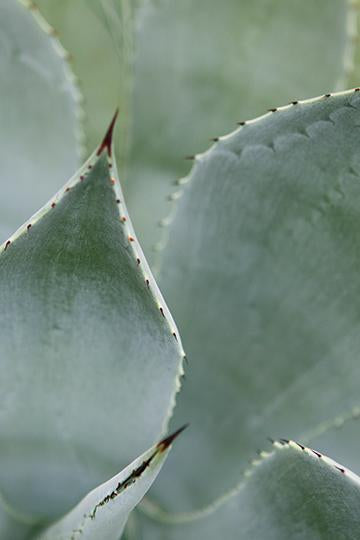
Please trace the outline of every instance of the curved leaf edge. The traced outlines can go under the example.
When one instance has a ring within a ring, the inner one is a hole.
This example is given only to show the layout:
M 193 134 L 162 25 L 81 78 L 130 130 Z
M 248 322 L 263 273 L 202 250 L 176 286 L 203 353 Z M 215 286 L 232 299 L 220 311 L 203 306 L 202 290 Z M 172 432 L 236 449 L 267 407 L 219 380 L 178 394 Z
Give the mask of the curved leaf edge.
M 50 540 L 54 538 L 69 538 L 73 539 L 84 534 L 84 538 L 97 538 L 97 532 L 93 528 L 96 519 L 101 522 L 96 525 L 116 531 L 121 534 L 130 513 L 134 507 L 151 485 L 160 471 L 174 441 L 187 426 L 185 425 L 156 444 L 142 454 L 115 476 L 89 492 L 75 507 L 54 523 L 40 529 L 31 537 L 35 540 Z M 143 480 L 145 481 L 137 492 L 130 496 L 123 506 L 121 506 L 121 496 L 129 491 L 133 491 L 137 484 Z M 108 513 L 102 511 L 108 507 L 113 516 L 110 521 Z
M 75 185 L 86 180 L 87 175 L 105 151 L 110 174 L 111 181 L 119 211 L 119 218 L 123 226 L 128 239 L 131 253 L 136 263 L 136 267 L 150 292 L 160 312 L 166 321 L 171 336 L 175 340 L 179 355 L 179 365 L 169 406 L 159 438 L 164 437 L 168 430 L 169 423 L 176 405 L 176 397 L 181 388 L 181 384 L 184 376 L 184 363 L 186 356 L 176 324 L 154 278 L 137 238 L 125 202 L 123 192 L 120 182 L 115 159 L 113 159 L 114 151 L 113 132 L 118 112 L 117 110 L 102 142 L 78 170 L 47 203 L 14 232 L 7 240 L 0 245 L 0 255 L 11 248 L 12 243 L 21 236 L 31 234 L 31 228 L 59 203 Z
M 258 452 L 258 456 L 250 462 L 250 466 L 243 472 L 241 480 L 236 487 L 223 494 L 210 504 L 203 508 L 193 512 L 173 513 L 165 511 L 158 505 L 152 501 L 146 498 L 139 504 L 138 509 L 148 518 L 159 523 L 174 525 L 189 523 L 204 519 L 214 513 L 231 499 L 237 496 L 241 490 L 246 488 L 247 481 L 263 463 L 275 455 L 275 453 L 287 449 L 303 452 L 315 460 L 320 460 L 338 473 L 349 479 L 353 482 L 360 488 L 360 477 L 347 468 L 326 455 L 300 443 L 287 439 L 280 438 L 276 440 L 270 440 L 272 445 L 272 450 L 268 451 L 263 450 Z
M 81 89 L 81 85 L 80 81 L 74 72 L 71 65 L 72 57 L 71 53 L 63 46 L 56 30 L 46 19 L 42 14 L 39 8 L 33 0 L 15 0 L 31 13 L 37 25 L 48 37 L 51 45 L 54 50 L 63 63 L 65 75 L 69 82 L 73 99 L 75 104 L 75 115 L 76 125 L 75 136 L 78 148 L 77 151 L 81 160 L 85 157 L 86 137 L 84 124 L 85 120 L 85 112 L 83 107 L 84 99 Z
M 349 89 L 336 92 L 328 93 L 304 100 L 295 100 L 286 105 L 281 106 L 270 109 L 264 114 L 249 120 L 237 122 L 238 128 L 227 134 L 211 139 L 213 143 L 205 152 L 185 157 L 185 159 L 192 161 L 193 164 L 188 174 L 182 177 L 175 182 L 177 189 L 167 197 L 171 205 L 168 216 L 159 223 L 163 233 L 161 239 L 155 247 L 156 251 L 158 255 L 154 269 L 155 274 L 159 275 L 162 263 L 162 253 L 165 249 L 168 243 L 169 235 L 169 228 L 175 216 L 177 209 L 177 201 L 181 198 L 186 185 L 193 181 L 198 164 L 210 153 L 214 151 L 222 141 L 226 141 L 235 136 L 241 131 L 255 124 L 260 123 L 274 114 L 280 114 L 289 110 L 298 105 L 305 106 L 342 96 L 350 96 L 355 93 L 360 92 L 360 87 L 356 87 Z

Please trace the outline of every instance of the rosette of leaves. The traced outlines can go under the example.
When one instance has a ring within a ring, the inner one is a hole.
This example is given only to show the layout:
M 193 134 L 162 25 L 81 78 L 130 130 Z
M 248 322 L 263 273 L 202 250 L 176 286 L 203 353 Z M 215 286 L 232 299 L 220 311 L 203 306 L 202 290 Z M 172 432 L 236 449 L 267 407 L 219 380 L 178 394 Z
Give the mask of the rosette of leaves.
M 114 118 L 101 144 L 62 188 L 52 174 L 52 161 L 59 157 L 51 137 L 52 130 L 63 135 L 57 146 L 67 145 L 71 160 L 54 161 L 56 173 L 65 177 L 79 157 L 79 94 L 53 30 L 29 3 L 30 12 L 12 0 L 5 0 L 0 9 L 8 79 L 1 81 L 5 129 L 8 123 L 13 132 L 3 131 L 5 169 L 1 179 L 4 191 L 10 180 L 32 182 L 29 194 L 42 198 L 41 177 L 54 183 L 56 194 L 15 232 L 7 236 L 0 249 L 1 344 L 0 415 L 0 536 L 6 540 L 33 540 L 120 539 L 136 540 L 295 539 L 356 539 L 360 536 L 358 458 L 359 439 L 358 364 L 360 312 L 358 308 L 360 135 L 360 91 L 355 90 L 292 103 L 241 125 L 235 132 L 216 140 L 210 150 L 195 156 L 191 175 L 180 180 L 173 214 L 170 219 L 158 280 L 178 323 L 190 359 L 186 380 L 178 396 L 185 357 L 179 332 L 147 264 L 127 211 L 113 153 Z M 43 116 L 54 114 L 49 132 L 41 122 L 30 131 L 38 159 L 25 152 L 29 138 L 17 117 L 19 97 L 11 90 L 24 75 L 24 84 L 32 89 L 31 77 L 41 80 L 24 110 L 34 116 L 32 108 L 44 90 Z M 143 501 L 184 421 L 193 424 L 186 437 L 179 440 L 153 488 Z M 267 434 L 277 438 L 262 450 Z M 22 32 L 10 31 L 19 24 Z

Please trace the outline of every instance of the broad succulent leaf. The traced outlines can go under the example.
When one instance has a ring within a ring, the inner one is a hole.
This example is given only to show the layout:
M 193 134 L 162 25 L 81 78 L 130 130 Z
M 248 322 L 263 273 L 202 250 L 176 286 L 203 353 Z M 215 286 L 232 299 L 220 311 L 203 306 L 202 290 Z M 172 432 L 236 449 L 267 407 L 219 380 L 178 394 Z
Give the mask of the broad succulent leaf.
M 17 0 L 2 0 L 0 4 L 0 38 L 1 48 L 0 63 L 1 67 L 0 90 L 1 100 L 0 115 L 1 137 L 0 151 L 1 171 L 0 241 L 1 242 L 61 186 L 62 182 L 79 166 L 80 142 L 78 138 L 80 96 L 66 60 L 66 53 L 53 35 L 53 30 L 40 16 L 31 2 L 21 2 Z
M 57 522 L 36 536 L 36 540 L 75 540 L 79 538 L 86 540 L 115 540 L 120 538 L 129 515 L 132 510 L 142 498 L 157 476 L 167 456 L 170 444 L 182 429 L 154 446 L 139 457 L 118 474 L 92 491 L 72 510 Z
M 357 405 L 359 399 L 360 367 L 358 363 L 360 310 L 357 300 L 360 294 L 360 247 L 358 231 L 360 224 L 360 94 L 357 90 L 289 105 L 246 124 L 232 134 L 222 138 L 207 152 L 196 157 L 195 164 L 178 204 L 162 263 L 160 283 L 177 320 L 189 358 L 188 378 L 179 397 L 174 421 L 191 418 L 192 452 L 179 444 L 168 462 L 154 491 L 158 501 L 172 511 L 191 510 L 208 504 L 234 485 L 234 479 L 256 448 L 262 447 L 266 436 L 279 436 L 285 432 L 295 439 L 316 426 Z
M 275 449 L 269 454 L 264 453 L 246 473 L 246 477 L 236 489 L 189 521 L 186 515 L 177 523 L 156 523 L 151 520 L 144 520 L 143 540 L 217 540 L 222 537 L 228 540 L 307 540 L 356 540 L 360 534 L 360 479 L 349 470 L 323 455 L 290 441 L 289 443 L 275 443 Z
M 176 180 L 188 170 L 188 163 L 182 158 L 206 149 L 209 138 L 229 132 L 237 120 L 245 120 L 270 108 L 295 99 L 305 98 L 327 90 L 334 90 L 342 73 L 342 62 L 346 40 L 345 31 L 346 2 L 342 0 L 310 2 L 295 0 L 226 1 L 206 0 L 163 0 L 144 3 L 138 14 L 134 50 L 133 142 L 131 146 L 127 178 L 124 185 L 129 207 L 141 241 L 147 255 L 151 254 L 150 248 L 161 238 L 157 224 L 169 214 L 168 198 Z
M 126 117 L 127 132 L 132 138 L 124 183 L 125 195 L 147 257 L 154 261 L 153 247 L 162 235 L 157 225 L 167 216 L 173 183 L 189 169 L 183 157 L 205 149 L 209 138 L 228 132 L 237 120 L 247 119 L 283 102 L 307 97 L 329 89 L 334 91 L 343 75 L 343 60 L 347 44 L 346 24 L 347 4 L 346 0 L 321 0 L 305 3 L 300 0 L 274 0 L 246 1 L 230 0 L 221 4 L 216 0 L 155 0 L 133 2 L 109 0 L 40 0 L 40 6 L 47 17 L 58 30 L 68 49 L 74 52 L 74 68 L 81 81 L 87 102 L 86 111 L 92 111 L 87 130 L 93 140 L 97 128 L 103 125 L 114 102 L 118 99 Z M 96 42 L 88 29 L 90 23 L 97 37 Z M 94 12 L 104 24 L 103 28 L 95 21 Z M 103 86 L 103 80 L 111 80 L 111 84 Z M 122 140 L 120 149 L 126 148 Z M 105 27 L 113 41 L 106 35 Z
M 40 519 L 55 517 L 68 510 L 88 491 L 113 475 L 158 438 L 165 430 L 177 391 L 183 353 L 175 325 L 147 265 L 131 225 L 111 155 L 112 123 L 103 143 L 84 165 L 46 205 L 0 247 L 0 302 L 3 307 L 0 316 L 1 365 L 0 396 L 0 490 L 9 504 L 23 514 Z

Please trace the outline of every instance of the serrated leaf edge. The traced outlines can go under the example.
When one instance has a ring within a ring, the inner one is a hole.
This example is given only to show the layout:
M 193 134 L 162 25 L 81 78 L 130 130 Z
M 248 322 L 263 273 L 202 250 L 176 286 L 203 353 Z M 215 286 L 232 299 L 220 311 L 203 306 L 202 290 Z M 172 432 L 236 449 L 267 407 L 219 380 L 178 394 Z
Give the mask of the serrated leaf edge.
M 282 451 L 285 449 L 290 449 L 305 453 L 315 460 L 321 459 L 325 464 L 333 469 L 338 473 L 348 478 L 360 487 L 360 477 L 347 468 L 325 455 L 313 449 L 295 441 L 286 439 L 271 440 L 273 449 L 270 451 L 260 451 L 257 457 L 250 462 L 250 466 L 242 473 L 242 478 L 235 488 L 230 490 L 219 497 L 210 504 L 203 508 L 194 512 L 170 513 L 165 511 L 155 503 L 147 498 L 145 498 L 138 508 L 149 518 L 160 523 L 172 525 L 176 525 L 194 522 L 205 518 L 212 514 L 225 504 L 232 498 L 238 495 L 240 491 L 246 487 L 247 481 L 254 473 L 257 467 L 270 458 L 278 451 Z
M 86 136 L 84 127 L 85 113 L 83 106 L 84 102 L 84 98 L 80 88 L 80 82 L 73 70 L 71 64 L 72 57 L 62 44 L 54 27 L 48 23 L 35 2 L 31 0 L 15 0 L 31 13 L 37 25 L 48 37 L 51 45 L 60 59 L 63 61 L 64 73 L 69 82 L 71 90 L 71 94 L 75 105 L 75 136 L 78 147 L 78 154 L 81 160 L 85 156 Z

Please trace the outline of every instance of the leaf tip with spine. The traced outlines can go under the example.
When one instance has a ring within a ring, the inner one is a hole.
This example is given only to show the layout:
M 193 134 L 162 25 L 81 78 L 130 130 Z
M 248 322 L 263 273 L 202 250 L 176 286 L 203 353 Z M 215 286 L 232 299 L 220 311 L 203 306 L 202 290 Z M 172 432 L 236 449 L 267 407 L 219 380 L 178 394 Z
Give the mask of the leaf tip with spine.
M 112 145 L 114 128 L 115 126 L 119 111 L 118 107 L 114 114 L 109 126 L 103 139 L 97 151 L 96 155 L 99 157 L 105 148 L 110 158 L 112 155 Z
M 181 427 L 177 430 L 165 438 L 160 441 L 157 445 L 157 449 L 161 452 L 164 452 L 174 441 L 189 425 L 187 422 L 186 424 Z

